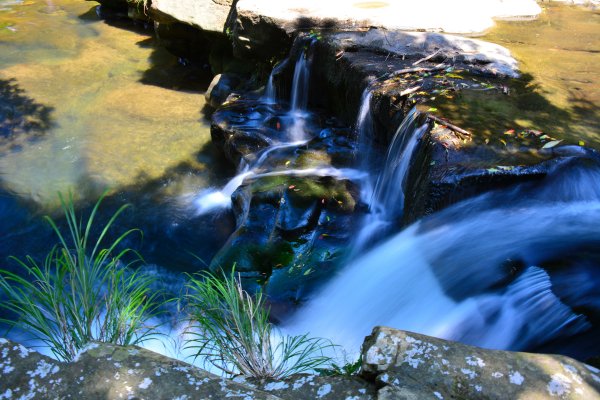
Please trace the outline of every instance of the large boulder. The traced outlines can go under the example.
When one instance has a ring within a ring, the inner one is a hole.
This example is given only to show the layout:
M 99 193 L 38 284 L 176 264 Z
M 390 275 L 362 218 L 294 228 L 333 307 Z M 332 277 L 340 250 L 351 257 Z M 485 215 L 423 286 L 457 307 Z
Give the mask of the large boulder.
M 515 0 L 491 0 L 485 1 L 459 0 L 452 2 L 441 0 L 430 0 L 425 2 L 367 1 L 350 2 L 346 0 L 308 0 L 301 3 L 291 0 L 240 0 L 237 5 L 237 19 L 234 31 L 235 43 L 239 54 L 251 54 L 263 56 L 274 53 L 273 44 L 285 44 L 294 33 L 300 30 L 321 29 L 354 30 L 375 27 L 382 28 L 388 31 L 409 30 L 418 31 L 435 31 L 472 34 L 480 33 L 493 26 L 493 18 L 534 18 L 541 13 L 541 9 L 534 0 L 523 1 Z
M 170 0 L 153 0 L 150 4 L 149 13 L 152 18 L 156 21 L 169 24 L 175 22 L 179 22 L 190 25 L 201 30 L 220 33 L 225 33 L 228 22 L 234 15 L 234 0 L 180 0 L 176 1 Z
M 488 350 L 418 334 L 384 327 L 376 327 L 370 336 L 365 339 L 362 350 L 362 373 L 364 377 L 375 380 L 380 388 L 378 399 L 489 399 L 543 399 L 547 398 L 568 399 L 600 399 L 600 370 L 564 356 Z
M 275 400 L 280 398 L 246 385 L 222 378 L 187 364 L 135 346 L 126 347 L 103 343 L 91 343 L 74 362 L 68 363 L 59 362 L 5 339 L 0 339 L 0 398 L 8 399 L 14 398 L 57 399 L 73 398 L 90 399 L 142 398 L 155 399 L 190 399 L 197 398 L 210 399 L 245 398 Z

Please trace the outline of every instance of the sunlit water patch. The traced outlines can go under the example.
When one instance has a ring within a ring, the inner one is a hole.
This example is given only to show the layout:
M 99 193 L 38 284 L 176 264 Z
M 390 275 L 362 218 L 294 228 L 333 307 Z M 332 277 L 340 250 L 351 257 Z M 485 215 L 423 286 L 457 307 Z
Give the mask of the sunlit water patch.
M 476 134 L 476 138 L 487 139 L 490 143 L 499 145 L 510 138 L 505 132 L 517 134 L 524 130 L 542 131 L 546 135 L 573 144 L 582 144 L 600 148 L 600 74 L 600 45 L 599 12 L 584 8 L 544 2 L 544 11 L 537 21 L 501 21 L 482 38 L 508 48 L 519 63 L 521 78 L 510 82 L 501 90 L 493 89 L 482 80 L 478 86 L 453 94 L 450 100 L 442 100 L 439 95 L 435 105 L 442 115 L 449 118 L 458 125 Z
M 89 3 L 70 1 L 30 1 L 0 13 L 0 54 L 0 77 L 3 125 L 15 115 L 24 120 L 10 132 L 3 132 L 0 165 L 4 188 L 45 206 L 54 203 L 57 191 L 73 190 L 81 196 L 88 194 L 92 197 L 105 188 L 117 189 L 161 178 L 182 165 L 197 174 L 197 186 L 202 187 L 208 184 L 209 174 L 201 152 L 210 141 L 209 128 L 201 113 L 205 98 L 197 89 L 208 78 L 200 72 L 190 86 L 193 90 L 177 90 L 180 83 L 171 80 L 172 70 L 178 68 L 176 57 L 156 47 L 150 33 L 133 29 L 118 29 L 98 19 Z M 153 77 L 165 77 L 148 83 L 149 70 L 160 70 Z M 40 122 L 30 127 L 32 121 Z

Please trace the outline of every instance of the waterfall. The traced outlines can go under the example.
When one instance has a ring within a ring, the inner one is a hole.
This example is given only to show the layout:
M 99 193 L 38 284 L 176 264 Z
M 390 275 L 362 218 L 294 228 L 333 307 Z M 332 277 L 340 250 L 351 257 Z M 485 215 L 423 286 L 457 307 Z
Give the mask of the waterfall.
M 374 325 L 383 325 L 491 348 L 517 350 L 528 349 L 557 338 L 580 333 L 591 327 L 586 318 L 575 313 L 554 294 L 548 273 L 539 267 L 553 260 L 572 260 L 582 243 L 595 250 L 600 243 L 600 167 L 584 165 L 554 171 L 542 182 L 523 184 L 515 188 L 492 192 L 457 204 L 418 222 L 356 259 L 322 289 L 287 325 L 287 329 L 330 338 L 335 342 L 355 351 Z M 598 279 L 598 275 L 585 266 L 585 279 Z M 506 264 L 508 259 L 523 267 L 511 271 Z M 584 294 L 587 302 L 599 301 L 593 294 Z M 568 286 L 571 278 L 565 278 L 563 286 Z
M 269 76 L 268 80 L 263 97 L 262 96 L 262 101 L 266 104 L 272 105 L 277 103 L 278 99 L 277 92 L 274 81 L 275 80 L 275 76 L 279 74 L 288 64 L 289 58 L 286 58 L 275 66 Z
M 374 140 L 374 133 L 373 118 L 371 108 L 372 91 L 370 85 L 362 92 L 360 107 L 355 129 L 357 138 L 357 150 L 356 155 L 357 163 L 363 169 L 368 170 L 372 168 L 372 159 L 375 152 L 372 151 Z
M 414 151 L 419 141 L 428 128 L 428 124 L 423 119 L 423 115 L 414 107 L 406 116 L 396 131 L 388 150 L 381 172 L 376 176 L 372 176 L 361 189 L 361 197 L 369 206 L 369 213 L 362 222 L 362 227 L 358 233 L 354 242 L 353 250 L 355 254 L 363 249 L 377 236 L 383 236 L 386 232 L 402 214 L 404 207 L 404 193 Z M 360 154 L 374 153 L 368 149 L 372 146 L 374 134 L 370 106 L 371 92 L 364 94 L 357 124 Z M 364 156 L 360 164 L 365 168 L 373 170 L 373 161 Z
M 291 98 L 291 106 L 289 116 L 292 118 L 293 122 L 289 130 L 289 138 L 294 141 L 303 140 L 307 138 L 306 129 L 306 121 L 309 96 L 310 70 L 312 62 L 312 56 L 311 51 L 314 44 L 314 40 L 310 39 L 301 51 L 295 65 L 292 85 Z
M 291 111 L 294 112 L 304 111 L 307 109 L 309 96 L 309 90 L 310 70 L 312 62 L 312 56 L 311 52 L 314 41 L 309 41 L 307 46 L 300 53 L 295 65 L 292 85 L 291 100 Z
M 371 204 L 371 209 L 380 208 L 374 211 L 386 216 L 389 221 L 402 213 L 404 206 L 404 193 L 407 179 L 414 151 L 419 141 L 428 128 L 428 124 L 421 119 L 420 115 L 415 106 L 406 116 L 397 130 L 393 138 L 388 150 L 382 171 L 377 179 Z

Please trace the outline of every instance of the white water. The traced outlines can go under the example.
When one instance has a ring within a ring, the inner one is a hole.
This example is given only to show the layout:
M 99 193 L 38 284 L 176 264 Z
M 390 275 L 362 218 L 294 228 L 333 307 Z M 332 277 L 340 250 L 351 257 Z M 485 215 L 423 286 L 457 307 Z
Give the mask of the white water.
M 225 209 L 231 207 L 231 196 L 244 182 L 247 178 L 283 175 L 310 176 L 330 176 L 351 179 L 363 179 L 364 174 L 358 174 L 354 171 L 331 168 L 304 170 L 287 170 L 264 174 L 259 173 L 260 169 L 272 154 L 278 150 L 301 146 L 307 143 L 310 139 L 306 131 L 307 118 L 309 114 L 306 110 L 308 103 L 310 69 L 312 59 L 308 51 L 312 45 L 310 41 L 309 48 L 301 51 L 296 62 L 295 66 L 291 97 L 291 109 L 286 116 L 292 121 L 287 128 L 285 134 L 290 141 L 272 145 L 258 154 L 255 162 L 250 165 L 240 165 L 240 172 L 227 183 L 222 189 L 208 188 L 194 196 L 193 201 L 196 215 L 203 215 L 219 209 Z M 278 99 L 274 85 L 274 76 L 280 73 L 290 60 L 286 59 L 275 67 L 270 75 L 268 83 L 261 101 L 267 104 L 275 104 Z M 263 137 L 267 142 L 272 142 L 271 138 Z
M 304 50 L 303 50 L 296 61 L 292 85 L 291 100 L 291 112 L 305 111 L 308 105 L 310 68 L 312 59 L 308 53 Z
M 219 190 L 209 189 L 200 193 L 194 201 L 196 214 L 201 215 L 220 209 L 231 207 L 231 197 L 235 191 L 243 184 L 246 179 L 251 178 L 257 179 L 267 177 L 282 176 L 286 176 L 309 177 L 307 176 L 322 177 L 329 176 L 338 179 L 359 180 L 363 180 L 367 178 L 367 174 L 359 170 L 344 168 L 324 167 L 320 168 L 296 169 L 270 171 L 272 172 L 257 173 L 257 169 L 248 170 L 247 169 L 230 180 L 225 187 Z
M 562 256 L 571 257 L 573 249 L 582 243 L 600 244 L 600 185 L 600 169 L 588 170 L 577 168 L 567 172 L 555 171 L 539 186 L 523 186 L 516 189 L 492 193 L 465 201 L 418 222 L 370 251 L 347 267 L 334 279 L 287 324 L 287 329 L 330 338 L 351 351 L 358 351 L 358 346 L 374 326 L 381 325 L 417 332 L 491 348 L 518 350 L 546 342 L 560 335 L 574 334 L 590 327 L 585 318 L 575 314 L 554 295 L 548 274 L 536 266 L 543 261 Z M 524 271 L 509 284 L 492 289 L 510 275 L 502 265 L 507 259 L 520 260 L 525 266 Z
M 357 152 L 356 156 L 357 164 L 363 169 L 368 170 L 373 167 L 373 162 L 372 158 L 376 157 L 373 148 L 373 143 L 375 142 L 374 135 L 373 116 L 371 110 L 372 90 L 370 86 L 366 87 L 362 94 L 359 112 L 355 127 L 357 139 Z
M 376 236 L 382 236 L 402 214 L 404 206 L 404 193 L 414 151 L 419 141 L 428 128 L 428 124 L 422 124 L 418 122 L 420 113 L 414 107 L 404 119 L 398 128 L 389 147 L 382 169 L 378 176 L 373 176 L 361 190 L 361 197 L 369 206 L 369 212 L 362 221 L 362 228 L 357 235 L 353 245 L 353 254 L 357 253 L 364 249 Z M 363 95 L 357 126 L 359 141 L 359 153 L 369 154 L 373 152 L 367 150 L 372 144 L 374 135 L 370 107 L 371 92 L 367 89 Z M 373 168 L 373 162 L 364 156 L 360 164 L 365 168 Z
M 279 74 L 287 65 L 289 60 L 290 59 L 286 58 L 276 66 L 273 69 L 269 76 L 268 80 L 262 100 L 266 104 L 271 104 L 269 105 L 277 104 L 278 100 L 277 91 L 274 82 L 275 76 Z

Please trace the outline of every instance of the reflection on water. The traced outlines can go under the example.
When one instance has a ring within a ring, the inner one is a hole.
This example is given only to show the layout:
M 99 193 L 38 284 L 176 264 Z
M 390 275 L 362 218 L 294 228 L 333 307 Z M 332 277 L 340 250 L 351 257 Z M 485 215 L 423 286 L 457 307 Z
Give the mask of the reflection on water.
M 600 148 L 600 68 L 600 28 L 600 13 L 588 9 L 551 3 L 543 3 L 544 11 L 538 20 L 515 22 L 500 21 L 483 39 L 500 44 L 508 48 L 519 62 L 523 77 L 507 87 L 508 94 L 495 91 L 475 90 L 465 90 L 445 104 L 437 106 L 444 115 L 449 117 L 459 125 L 498 143 L 506 130 L 536 129 L 556 138 L 575 144 L 581 141 L 596 148 Z
M 210 141 L 209 124 L 202 112 L 204 105 L 204 90 L 210 77 L 203 69 L 179 64 L 178 59 L 156 44 L 151 31 L 128 20 L 99 20 L 94 3 L 77 0 L 27 0 L 20 2 L 0 0 L 0 216 L 4 222 L 0 234 L 0 261 L 4 266 L 7 255 L 43 254 L 55 239 L 40 221 L 39 214 L 48 212 L 56 216 L 58 202 L 56 192 L 73 191 L 83 211 L 107 188 L 111 191 L 101 218 L 106 218 L 123 203 L 130 202 L 133 206 L 120 223 L 125 227 L 138 227 L 146 232 L 141 250 L 149 262 L 168 262 L 169 267 L 197 269 L 189 252 L 208 261 L 232 230 L 227 214 L 215 222 L 215 215 L 198 218 L 192 215 L 184 201 L 189 194 L 222 183 L 223 175 L 230 172 L 216 161 Z

